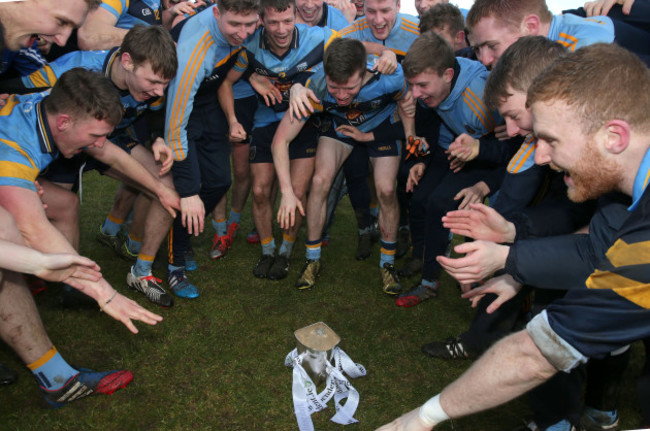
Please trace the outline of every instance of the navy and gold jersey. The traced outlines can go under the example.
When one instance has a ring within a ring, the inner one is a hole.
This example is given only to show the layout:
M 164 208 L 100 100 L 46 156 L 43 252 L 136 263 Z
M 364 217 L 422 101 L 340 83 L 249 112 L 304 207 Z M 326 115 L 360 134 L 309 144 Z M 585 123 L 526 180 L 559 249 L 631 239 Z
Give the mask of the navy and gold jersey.
M 526 136 L 524 141 L 509 162 L 507 168 L 507 172 L 511 174 L 515 174 L 523 172 L 534 166 L 535 166 L 534 158 L 536 145 L 536 141 L 533 135 L 531 134 Z
M 280 57 L 271 52 L 265 36 L 265 31 L 263 27 L 257 30 L 240 54 L 233 69 L 243 73 L 249 66 L 252 71 L 269 78 L 283 95 L 283 101 L 269 108 L 263 103 L 259 104 L 255 118 L 255 127 L 262 127 L 280 120 L 288 107 L 289 95 L 289 90 L 292 84 L 297 81 L 306 81 L 307 77 L 312 74 L 312 68 L 322 62 L 325 50 L 331 41 L 339 37 L 339 32 L 323 27 L 311 27 L 301 24 L 296 24 L 294 30 L 291 46 L 285 54 Z
M 398 119 L 394 114 L 397 101 L 403 97 L 407 90 L 407 85 L 403 75 L 402 69 L 399 65 L 394 74 L 388 75 L 370 72 L 374 62 L 367 63 L 368 73 L 373 73 L 372 77 L 362 86 L 360 92 L 348 106 L 339 106 L 333 96 L 328 92 L 324 70 L 320 68 L 308 81 L 305 86 L 311 89 L 319 100 L 320 104 L 312 103 L 316 112 L 324 112 L 331 115 L 335 127 L 342 125 L 351 125 L 363 132 L 373 131 L 379 124 L 388 119 L 395 123 Z M 341 137 L 346 137 L 342 134 L 337 134 Z M 370 55 L 371 59 L 377 58 Z
M 50 63 L 44 67 L 22 78 L 22 83 L 28 88 L 35 88 L 52 87 L 63 73 L 76 67 L 80 67 L 101 73 L 110 79 L 111 68 L 115 61 L 119 61 L 119 48 L 115 47 L 109 51 L 104 50 L 96 51 L 75 51 L 67 54 Z M 120 133 L 127 128 L 146 110 L 161 110 L 164 106 L 164 97 L 154 98 L 141 102 L 136 101 L 127 90 L 118 90 L 123 108 L 123 115 L 122 120 L 110 137 Z
M 0 110 L 0 186 L 15 186 L 37 191 L 34 182 L 41 171 L 47 167 L 58 155 L 41 101 L 50 93 L 46 92 L 24 95 L 11 95 Z
M 412 43 L 420 36 L 419 27 L 419 21 L 416 17 L 409 15 L 400 13 L 397 17 L 396 21 L 391 31 L 385 40 L 380 40 L 374 37 L 366 18 L 361 18 L 353 22 L 350 26 L 345 28 L 341 32 L 342 37 L 357 39 L 364 42 L 373 42 L 381 44 L 388 48 L 395 53 L 399 62 L 401 62 Z
M 129 29 L 137 24 L 152 25 L 162 25 L 162 8 L 160 0 L 103 0 L 100 7 L 111 13 L 117 20 L 116 27 L 124 29 Z
M 165 140 L 172 150 L 176 161 L 180 161 L 186 158 L 188 149 L 187 136 L 187 124 L 194 107 L 195 100 L 198 95 L 216 99 L 216 92 L 241 50 L 241 47 L 231 47 L 220 31 L 212 10 L 215 5 L 186 20 L 180 31 L 177 41 L 177 51 L 179 67 L 175 78 L 170 82 L 168 91 L 165 127 Z

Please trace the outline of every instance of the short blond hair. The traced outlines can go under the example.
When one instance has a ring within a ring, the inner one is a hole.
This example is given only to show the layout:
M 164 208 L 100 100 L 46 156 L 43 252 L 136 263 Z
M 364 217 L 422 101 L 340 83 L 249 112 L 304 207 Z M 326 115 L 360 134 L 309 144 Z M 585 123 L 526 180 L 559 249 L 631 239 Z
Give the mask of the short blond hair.
M 587 135 L 592 135 L 609 121 L 616 119 L 626 121 L 631 128 L 639 132 L 650 132 L 650 71 L 636 55 L 615 44 L 596 44 L 579 49 L 574 53 L 561 58 L 546 69 L 536 78 L 528 91 L 527 106 L 540 102 L 548 102 L 563 101 L 578 114 L 582 131 Z
M 487 17 L 492 17 L 506 26 L 511 29 L 518 28 L 522 21 L 527 15 L 534 14 L 538 16 L 543 23 L 550 23 L 553 17 L 544 0 L 476 0 L 469 11 L 465 20 L 467 29 L 471 32 L 472 28 L 477 25 L 480 20 Z

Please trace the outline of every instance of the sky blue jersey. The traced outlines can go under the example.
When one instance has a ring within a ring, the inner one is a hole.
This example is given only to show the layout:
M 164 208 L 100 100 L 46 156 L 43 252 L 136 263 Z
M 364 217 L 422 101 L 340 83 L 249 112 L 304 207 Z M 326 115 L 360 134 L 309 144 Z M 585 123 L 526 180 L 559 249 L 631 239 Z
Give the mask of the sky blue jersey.
M 312 27 L 302 24 L 296 24 L 290 47 L 281 57 L 272 53 L 266 40 L 264 27 L 258 29 L 252 37 L 250 41 L 246 43 L 235 64 L 234 69 L 242 73 L 250 66 L 253 71 L 263 76 L 267 76 L 280 91 L 284 95 L 281 103 L 268 107 L 262 102 L 258 104 L 258 108 L 255 115 L 254 127 L 262 127 L 280 120 L 288 107 L 289 90 L 294 81 L 299 80 L 305 81 L 311 73 L 312 68 L 322 62 L 325 50 L 331 41 L 339 37 L 339 33 L 326 27 Z
M 111 68 L 115 61 L 119 61 L 119 46 L 110 50 L 86 51 L 73 51 L 59 58 L 31 74 L 21 78 L 23 84 L 28 88 L 52 87 L 62 74 L 74 68 L 79 67 L 98 72 L 110 79 Z M 136 101 L 127 90 L 119 90 L 123 110 L 123 117 L 120 123 L 115 129 L 111 136 L 115 136 L 126 129 L 143 113 L 147 110 L 161 110 L 164 106 L 164 97 L 154 98 L 140 102 Z
M 612 20 L 605 16 L 599 16 L 588 18 L 584 18 L 571 14 L 553 16 L 548 35 L 549 39 L 557 42 L 564 46 L 570 51 L 574 51 L 581 47 L 601 42 L 604 43 L 613 43 L 615 35 L 614 26 Z
M 0 186 L 15 186 L 37 191 L 34 182 L 41 171 L 47 167 L 59 154 L 54 142 L 41 101 L 50 93 L 46 92 L 23 95 L 11 95 L 7 100 L 5 106 L 0 109 Z
M 329 114 L 333 117 L 334 127 L 342 125 L 351 125 L 363 132 L 373 131 L 381 123 L 390 117 L 393 123 L 399 120 L 395 114 L 396 102 L 403 97 L 407 90 L 407 85 L 400 65 L 392 75 L 386 75 L 370 71 L 374 63 L 374 56 L 369 56 L 368 69 L 367 73 L 373 73 L 372 77 L 361 88 L 360 92 L 348 106 L 339 106 L 333 96 L 328 92 L 323 68 L 319 69 L 306 83 L 306 87 L 312 89 L 319 100 L 320 104 L 312 103 L 316 112 L 324 112 Z M 345 135 L 337 133 L 341 137 L 345 137 Z
M 163 10 L 160 0 L 103 0 L 100 7 L 111 13 L 117 20 L 116 27 L 124 29 L 129 29 L 137 24 L 152 25 L 162 25 L 162 19 L 161 15 Z
M 352 24 L 341 31 L 341 35 L 346 38 L 352 38 L 367 42 L 373 42 L 381 44 L 390 49 L 395 53 L 399 62 L 401 62 L 412 43 L 420 36 L 418 18 L 410 15 L 400 13 L 397 17 L 396 21 L 386 40 L 380 40 L 374 37 L 365 17 L 357 19 Z

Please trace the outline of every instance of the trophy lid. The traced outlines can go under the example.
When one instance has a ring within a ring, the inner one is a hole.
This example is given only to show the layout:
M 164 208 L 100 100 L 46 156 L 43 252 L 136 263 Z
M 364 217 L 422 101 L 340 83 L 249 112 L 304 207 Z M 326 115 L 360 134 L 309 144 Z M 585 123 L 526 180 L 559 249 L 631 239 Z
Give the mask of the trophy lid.
M 318 322 L 297 330 L 293 333 L 300 344 L 310 349 L 324 352 L 333 349 L 340 341 L 340 337 L 328 326 L 322 322 Z

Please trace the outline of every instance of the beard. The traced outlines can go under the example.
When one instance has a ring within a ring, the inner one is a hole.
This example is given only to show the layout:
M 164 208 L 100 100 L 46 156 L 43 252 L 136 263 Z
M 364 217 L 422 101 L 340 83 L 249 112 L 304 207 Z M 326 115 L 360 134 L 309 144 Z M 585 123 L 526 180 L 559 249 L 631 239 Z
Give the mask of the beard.
M 607 193 L 617 190 L 622 177 L 621 172 L 620 165 L 614 161 L 606 159 L 602 154 L 595 149 L 595 145 L 593 141 L 589 141 L 583 150 L 580 159 L 569 173 L 567 172 L 572 183 L 568 188 L 567 192 L 569 199 L 575 202 L 583 202 L 587 200 L 597 198 Z

